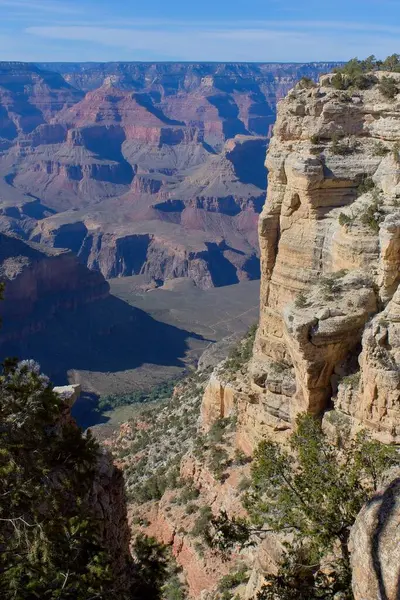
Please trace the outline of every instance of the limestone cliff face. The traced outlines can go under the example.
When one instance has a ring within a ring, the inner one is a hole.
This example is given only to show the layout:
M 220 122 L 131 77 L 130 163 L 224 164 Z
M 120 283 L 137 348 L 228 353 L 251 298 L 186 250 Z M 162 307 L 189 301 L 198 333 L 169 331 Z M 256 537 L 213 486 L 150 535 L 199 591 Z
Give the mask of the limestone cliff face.
M 259 221 L 259 237 L 261 249 L 261 309 L 260 322 L 249 373 L 245 377 L 249 393 L 247 402 L 239 409 L 240 443 L 248 452 L 261 436 L 273 430 L 289 431 L 298 412 L 305 411 L 319 415 L 332 408 L 340 412 L 349 427 L 368 427 L 383 441 L 399 441 L 400 363 L 399 285 L 400 281 L 400 209 L 398 200 L 400 176 L 398 144 L 400 140 L 400 105 L 397 99 L 386 99 L 379 90 L 379 79 L 388 74 L 377 73 L 375 83 L 368 89 L 351 93 L 333 89 L 330 75 L 322 77 L 318 86 L 304 89 L 298 84 L 279 105 L 278 117 L 266 162 L 269 172 L 268 196 Z M 203 412 L 210 413 L 213 409 L 205 407 Z M 400 82 L 399 74 L 390 74 Z M 326 426 L 332 423 L 327 415 Z
M 368 429 L 381 441 L 400 443 L 400 202 L 400 102 L 386 99 L 379 90 L 379 79 L 386 74 L 379 72 L 370 88 L 353 94 L 333 89 L 330 75 L 322 77 L 319 86 L 297 86 L 279 106 L 278 118 L 266 161 L 269 172 L 268 196 L 258 224 L 261 253 L 261 315 L 252 355 L 242 352 L 215 368 L 202 397 L 201 428 L 208 433 L 219 418 L 237 417 L 234 431 L 224 445 L 232 462 L 222 483 L 210 473 L 206 458 L 187 454 L 181 464 L 181 476 L 199 491 L 198 503 L 205 502 L 216 515 L 221 508 L 231 515 L 240 515 L 239 486 L 233 452 L 235 446 L 250 456 L 260 439 L 267 436 L 278 442 L 287 440 L 299 411 L 321 416 L 326 433 L 334 437 L 341 434 L 341 428 L 354 432 L 361 428 Z M 393 568 L 388 557 L 396 556 L 396 518 L 398 514 L 398 480 L 362 510 L 354 529 L 352 547 L 353 584 L 355 600 L 395 599 L 398 589 L 398 560 Z M 164 494 L 152 523 L 153 533 L 165 529 L 161 537 L 172 544 L 187 577 L 192 598 L 211 598 L 215 585 L 215 559 L 209 555 L 197 560 L 190 548 L 190 535 L 177 535 L 182 517 Z M 246 589 L 239 592 L 240 598 L 253 599 L 263 583 L 263 574 L 275 572 L 281 556 L 282 539 L 268 538 L 241 557 L 251 575 Z M 379 576 L 385 580 L 386 596 L 382 591 Z M 199 575 L 199 571 L 208 575 L 207 583 Z M 400 84 L 400 75 L 391 74 Z

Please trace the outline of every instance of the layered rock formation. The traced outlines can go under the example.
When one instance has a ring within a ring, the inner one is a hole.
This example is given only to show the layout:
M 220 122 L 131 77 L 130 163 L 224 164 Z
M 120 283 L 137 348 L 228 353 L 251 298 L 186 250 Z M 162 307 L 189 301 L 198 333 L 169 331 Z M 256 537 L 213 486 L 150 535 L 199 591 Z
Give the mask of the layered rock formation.
M 276 114 L 276 103 L 300 77 L 317 75 L 331 66 L 327 64 L 294 65 L 152 64 L 130 63 L 34 66 L 20 63 L 3 63 L 0 69 L 0 104 L 4 113 L 0 155 L 1 229 L 52 246 L 72 249 L 89 268 L 100 271 L 107 277 L 142 274 L 157 284 L 174 277 L 188 277 L 204 288 L 259 277 L 259 256 L 256 226 L 263 202 L 266 182 L 263 159 Z
M 238 598 L 254 599 L 265 582 L 264 574 L 277 573 L 282 555 L 284 538 L 267 531 L 252 547 L 233 555 L 224 564 L 204 545 L 198 525 L 205 509 L 210 517 L 223 511 L 230 517 L 244 515 L 241 494 L 249 488 L 249 467 L 243 454 L 250 456 L 262 438 L 285 443 L 300 411 L 320 416 L 326 435 L 337 441 L 364 429 L 383 442 L 398 443 L 400 395 L 399 310 L 400 301 L 399 182 L 400 104 L 382 94 L 379 81 L 386 73 L 376 73 L 367 88 L 353 93 L 334 89 L 331 74 L 322 78 L 319 86 L 299 84 L 280 105 L 277 124 L 268 154 L 269 184 L 267 201 L 262 211 L 259 228 L 261 252 L 261 317 L 253 349 L 250 338 L 245 339 L 233 355 L 216 367 L 207 382 L 203 376 L 204 394 L 197 384 L 185 391 L 178 385 L 170 405 L 154 417 L 131 424 L 121 434 L 119 452 L 125 464 L 129 489 L 147 472 L 155 476 L 170 475 L 169 452 L 179 461 L 179 474 L 186 491 L 177 485 L 162 495 L 132 498 L 131 509 L 144 528 L 170 545 L 187 578 L 190 597 L 211 600 L 218 596 L 218 578 L 244 565 L 247 582 L 230 591 Z M 398 555 L 398 515 L 399 493 L 398 474 L 390 474 L 388 484 L 370 500 L 358 516 L 352 532 L 350 548 L 355 600 L 397 600 L 399 582 Z M 201 393 L 199 436 L 196 432 L 196 411 Z M 394 76 L 400 90 L 400 74 Z
M 207 433 L 220 418 L 237 417 L 235 446 L 250 456 L 263 437 L 285 443 L 292 430 L 298 412 L 307 412 L 321 417 L 325 433 L 336 441 L 363 429 L 382 442 L 399 444 L 400 372 L 399 286 L 400 282 L 399 210 L 399 132 L 400 112 L 399 95 L 388 99 L 381 91 L 380 81 L 389 74 L 378 72 L 373 75 L 366 90 L 342 91 L 334 88 L 331 75 L 322 77 L 318 86 L 296 86 L 280 104 L 274 136 L 270 144 L 267 160 L 269 173 L 268 196 L 260 218 L 259 230 L 261 253 L 261 316 L 251 360 L 232 369 L 226 361 L 215 369 L 203 396 L 201 411 L 201 428 Z M 358 600 L 397 599 L 399 587 L 397 513 L 399 492 L 397 475 L 362 510 L 354 526 L 351 543 L 354 597 Z M 265 547 L 260 546 L 245 559 L 251 571 L 250 581 L 239 597 L 254 598 L 263 581 L 262 572 L 274 573 L 279 559 L 279 540 L 266 540 Z M 219 496 L 219 503 L 229 514 L 233 493 L 226 489 Z M 390 74 L 393 78 L 400 90 L 400 75 Z M 262 562 L 265 551 L 269 560 Z
M 332 76 L 323 76 L 318 87 L 297 86 L 279 106 L 278 117 L 267 160 L 269 175 L 268 197 L 260 219 L 259 231 L 261 251 L 261 317 L 250 371 L 237 386 L 239 409 L 239 444 L 249 453 L 261 436 L 273 431 L 289 431 L 298 412 L 305 411 L 318 415 L 334 407 L 335 414 L 326 413 L 325 424 L 329 428 L 337 415 L 351 428 L 368 427 L 380 440 L 398 442 L 400 393 L 399 368 L 399 301 L 400 263 L 398 186 L 399 182 L 397 122 L 400 118 L 397 99 L 388 99 L 380 91 L 379 80 L 388 74 L 377 73 L 369 88 L 352 94 L 334 89 L 331 83 Z M 204 414 L 213 414 L 209 404 L 219 404 L 221 393 L 206 395 Z

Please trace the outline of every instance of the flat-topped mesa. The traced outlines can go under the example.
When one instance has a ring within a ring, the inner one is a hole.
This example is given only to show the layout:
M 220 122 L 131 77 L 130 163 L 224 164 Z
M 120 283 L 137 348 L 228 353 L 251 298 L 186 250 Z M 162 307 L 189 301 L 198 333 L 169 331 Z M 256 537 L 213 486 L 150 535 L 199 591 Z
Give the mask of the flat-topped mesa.
M 322 76 L 318 86 L 306 80 L 299 83 L 278 106 L 278 116 L 266 163 L 269 173 L 268 196 L 259 221 L 259 238 L 261 250 L 261 307 L 260 322 L 250 365 L 248 402 L 243 404 L 243 393 L 238 393 L 239 445 L 249 452 L 261 437 L 273 429 L 290 431 L 296 415 L 304 411 L 318 415 L 331 408 L 338 409 L 347 425 L 369 427 L 385 441 L 400 441 L 400 329 L 398 288 L 400 277 L 400 95 L 385 96 L 382 80 L 388 73 L 378 72 L 370 75 L 367 89 L 336 90 L 334 75 Z M 325 416 L 326 427 L 330 426 L 339 413 L 332 411 Z M 390 73 L 396 87 L 400 92 L 400 74 Z

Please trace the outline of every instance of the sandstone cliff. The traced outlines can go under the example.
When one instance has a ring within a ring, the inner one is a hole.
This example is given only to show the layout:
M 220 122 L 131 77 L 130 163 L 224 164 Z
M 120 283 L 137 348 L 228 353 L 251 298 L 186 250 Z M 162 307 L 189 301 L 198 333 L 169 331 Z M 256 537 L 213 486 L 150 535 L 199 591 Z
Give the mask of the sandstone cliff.
M 399 472 L 391 473 L 389 481 L 368 503 L 359 514 L 352 531 L 350 546 L 352 559 L 353 581 L 353 591 L 355 600 L 397 600 L 399 593 L 400 565 L 398 528 L 400 513 L 400 483 Z
M 270 144 L 267 160 L 269 179 L 267 200 L 260 217 L 259 230 L 261 253 L 261 315 L 253 351 L 224 362 L 215 369 L 207 385 L 202 399 L 200 428 L 211 436 L 221 419 L 236 420 L 235 435 L 231 435 L 225 447 L 229 457 L 234 447 L 250 456 L 260 440 L 266 437 L 285 443 L 299 412 L 307 412 L 322 418 L 324 430 L 334 441 L 365 428 L 377 439 L 386 443 L 399 444 L 400 372 L 399 286 L 400 280 L 399 141 L 400 106 L 397 95 L 391 99 L 382 94 L 380 82 L 388 73 L 377 72 L 365 90 L 343 91 L 334 88 L 331 75 L 323 76 L 318 86 L 310 84 L 296 86 L 280 104 L 274 136 Z M 382 598 L 396 600 L 398 592 L 398 561 L 392 561 L 398 541 L 395 529 L 398 499 L 398 477 L 368 504 L 360 514 L 354 527 L 351 543 L 354 597 L 358 600 Z M 189 456 L 181 463 L 182 474 L 194 482 L 203 502 L 209 497 L 214 514 L 221 509 L 236 515 L 240 485 L 228 486 L 237 468 L 233 460 L 225 471 L 226 478 L 222 485 L 210 470 L 207 455 L 203 455 L 195 468 L 187 468 L 193 458 Z M 254 598 L 263 582 L 263 573 L 275 571 L 280 555 L 280 542 L 276 539 L 267 539 L 251 552 L 242 556 L 251 575 L 246 589 L 239 590 L 239 597 Z M 197 578 L 192 563 L 182 560 L 190 581 Z M 174 522 L 175 516 L 161 503 L 161 512 Z M 205 587 L 213 598 L 215 583 L 210 575 L 210 583 Z M 396 84 L 400 90 L 400 74 L 391 74 Z M 195 583 L 191 589 L 193 597 L 199 596 Z M 212 568 L 210 557 L 205 563 L 204 569 Z
M 323 76 L 318 87 L 297 87 L 280 103 L 274 137 L 270 144 L 267 161 L 269 173 L 268 197 L 260 218 L 259 229 L 261 252 L 261 317 L 250 368 L 238 389 L 240 445 L 249 452 L 261 436 L 273 431 L 289 431 L 297 413 L 304 410 L 316 415 L 325 413 L 325 426 L 330 429 L 339 422 L 350 428 L 367 427 L 382 441 L 399 442 L 399 330 L 398 323 L 400 271 L 399 184 L 398 152 L 400 109 L 396 99 L 387 99 L 380 91 L 379 80 L 388 75 L 379 71 L 369 88 L 352 93 L 334 89 L 331 83 L 332 76 Z M 241 385 L 248 398 L 239 394 Z M 206 405 L 211 403 L 212 392 L 206 399 Z

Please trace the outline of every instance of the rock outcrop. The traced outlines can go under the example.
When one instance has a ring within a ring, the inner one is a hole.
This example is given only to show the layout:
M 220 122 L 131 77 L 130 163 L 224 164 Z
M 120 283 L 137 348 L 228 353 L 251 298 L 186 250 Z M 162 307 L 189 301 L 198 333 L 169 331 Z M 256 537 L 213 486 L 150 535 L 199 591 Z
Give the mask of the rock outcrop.
M 395 600 L 399 597 L 400 581 L 400 556 L 399 533 L 400 507 L 400 472 L 392 474 L 391 481 L 372 498 L 360 513 L 353 527 L 350 543 L 353 580 L 353 592 L 355 600 Z
M 266 161 L 269 172 L 268 197 L 260 217 L 259 230 L 261 253 L 261 315 L 252 354 L 248 340 L 216 368 L 205 385 L 200 410 L 200 429 L 205 435 L 181 458 L 180 476 L 197 491 L 196 504 L 183 514 L 178 493 L 165 493 L 151 516 L 150 530 L 172 545 L 189 581 L 191 598 L 213 598 L 216 590 L 215 557 L 204 554 L 196 558 L 187 517 L 205 503 L 214 515 L 225 510 L 230 517 L 241 515 L 240 492 L 249 488 L 247 456 L 251 455 L 262 438 L 286 443 L 298 414 L 304 412 L 320 417 L 326 434 L 336 440 L 365 429 L 382 442 L 400 443 L 400 285 L 399 202 L 400 94 L 390 100 L 382 94 L 379 81 L 386 73 L 376 73 L 366 88 L 355 92 L 335 90 L 331 75 L 322 77 L 318 86 L 306 82 L 296 86 L 279 105 L 278 118 Z M 358 516 L 351 535 L 354 598 L 358 600 L 396 600 L 399 586 L 398 525 L 399 482 L 393 478 L 390 484 L 370 500 Z M 250 550 L 239 553 L 249 574 L 248 584 L 238 591 L 239 598 L 253 599 L 262 586 L 264 573 L 276 573 L 282 550 L 283 537 L 266 535 Z M 227 437 L 219 429 L 234 424 Z M 391 74 L 400 88 L 400 74 Z M 221 478 L 218 461 L 224 464 Z M 236 556 L 229 566 L 234 569 Z M 186 527 L 179 531 L 182 520 Z
M 379 72 L 367 89 L 351 93 L 333 89 L 330 75 L 322 77 L 318 86 L 296 86 L 279 105 L 278 117 L 267 158 L 269 177 L 267 201 L 260 216 L 259 231 L 261 254 L 261 316 L 250 369 L 244 376 L 248 402 L 243 400 L 241 384 L 237 384 L 240 429 L 239 442 L 248 453 L 267 432 L 289 431 L 298 412 L 326 415 L 324 422 L 329 428 L 337 413 L 350 429 L 369 428 L 377 438 L 387 442 L 399 442 L 400 381 L 399 376 L 399 287 L 400 280 L 399 211 L 398 124 L 400 113 L 397 97 L 389 100 L 380 91 L 379 80 L 387 74 Z M 218 393 L 213 401 L 206 394 L 204 414 L 216 412 L 210 404 L 220 402 Z
M 265 151 L 276 115 L 276 103 L 302 75 L 314 77 L 330 68 L 330 64 L 288 65 L 162 64 L 130 63 L 51 65 L 34 66 L 22 63 L 1 63 L 0 68 L 0 105 L 4 114 L 0 126 L 0 229 L 57 248 L 66 247 L 77 253 L 84 264 L 108 277 L 142 274 L 155 286 L 175 277 L 187 277 L 203 288 L 228 284 L 259 277 L 259 253 L 257 235 L 257 220 L 265 197 L 266 179 L 263 163 Z
M 88 493 L 87 501 L 91 515 L 99 525 L 99 540 L 103 547 L 108 549 L 115 583 L 118 590 L 125 590 L 130 584 L 134 571 L 130 549 L 131 538 L 128 520 L 123 474 L 114 464 L 108 451 L 99 447 L 92 485 Z M 53 388 L 54 392 L 62 398 L 65 408 L 57 425 L 65 422 L 77 426 L 71 414 L 71 409 L 81 392 L 81 385 L 68 385 Z

